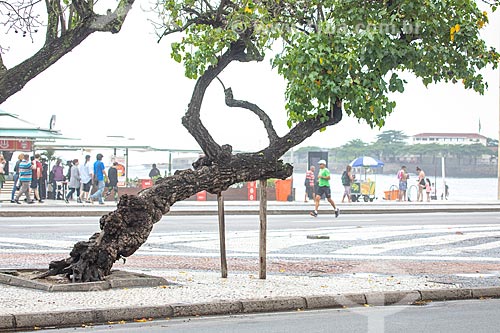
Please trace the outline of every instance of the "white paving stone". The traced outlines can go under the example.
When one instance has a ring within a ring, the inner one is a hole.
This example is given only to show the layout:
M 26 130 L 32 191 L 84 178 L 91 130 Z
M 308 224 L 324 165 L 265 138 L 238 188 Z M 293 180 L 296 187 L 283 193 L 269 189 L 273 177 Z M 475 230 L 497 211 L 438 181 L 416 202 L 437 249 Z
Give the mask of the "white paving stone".
M 455 285 L 445 285 L 427 282 L 424 277 L 404 276 L 388 276 L 377 274 L 326 276 L 315 277 L 307 276 L 296 276 L 276 274 L 268 275 L 266 280 L 258 280 L 258 274 L 230 274 L 227 279 L 220 278 L 220 274 L 215 272 L 149 271 L 144 273 L 164 277 L 168 280 L 181 285 L 164 287 L 133 288 L 86 292 L 74 292 L 52 293 L 23 288 L 0 285 L 0 314 L 35 313 L 51 311 L 121 307 L 155 306 L 176 303 L 196 303 L 223 300 L 231 300 L 285 296 L 305 296 L 343 293 L 425 289 L 438 288 L 455 288 Z

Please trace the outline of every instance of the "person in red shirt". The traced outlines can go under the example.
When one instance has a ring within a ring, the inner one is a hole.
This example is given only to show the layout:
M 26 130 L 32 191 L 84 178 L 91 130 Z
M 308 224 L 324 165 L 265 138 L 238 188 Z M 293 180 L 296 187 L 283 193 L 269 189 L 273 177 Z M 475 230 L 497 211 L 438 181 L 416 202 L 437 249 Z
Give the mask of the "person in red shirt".
M 40 160 L 40 153 L 39 155 L 38 153 L 34 155 L 32 162 L 32 179 L 31 184 L 30 186 L 33 191 L 34 197 L 39 203 L 43 203 L 43 200 L 41 198 L 39 189 L 40 187 L 40 183 L 42 176 L 42 164 Z
M 312 165 L 308 171 L 306 171 L 305 182 L 304 184 L 306 189 L 305 194 L 305 198 L 304 202 L 308 202 L 309 199 L 314 199 L 315 194 L 314 191 L 314 187 L 315 173 L 314 175 L 315 167 L 313 166 Z

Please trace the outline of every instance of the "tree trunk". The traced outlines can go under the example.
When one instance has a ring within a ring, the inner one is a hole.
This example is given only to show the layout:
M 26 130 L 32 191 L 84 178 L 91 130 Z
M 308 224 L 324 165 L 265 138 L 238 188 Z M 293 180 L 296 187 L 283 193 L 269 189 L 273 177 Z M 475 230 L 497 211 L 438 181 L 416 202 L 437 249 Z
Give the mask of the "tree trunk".
M 78 242 L 70 253 L 70 257 L 63 260 L 50 262 L 48 271 L 39 277 L 63 274 L 74 282 L 100 281 L 109 274 L 114 263 L 120 259 L 128 257 L 138 250 L 147 239 L 152 229 L 154 223 L 158 222 L 170 209 L 175 202 L 184 200 L 200 191 L 206 190 L 211 193 L 218 193 L 227 189 L 230 185 L 240 182 L 272 178 L 284 179 L 292 175 L 293 167 L 262 153 L 232 155 L 227 163 L 219 164 L 215 162 L 210 166 L 202 166 L 195 170 L 185 170 L 176 172 L 173 176 L 161 179 L 151 188 L 143 190 L 136 196 L 122 196 L 116 210 L 100 218 L 100 232 L 95 234 L 87 241 Z

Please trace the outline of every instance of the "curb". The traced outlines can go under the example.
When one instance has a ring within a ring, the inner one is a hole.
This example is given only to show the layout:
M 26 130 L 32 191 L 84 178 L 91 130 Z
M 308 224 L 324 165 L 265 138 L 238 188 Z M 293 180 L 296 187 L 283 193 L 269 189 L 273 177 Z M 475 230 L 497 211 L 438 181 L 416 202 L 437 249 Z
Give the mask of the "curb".
M 287 311 L 299 311 L 303 310 L 345 308 L 365 306 L 412 305 L 419 305 L 434 301 L 462 300 L 488 298 L 500 298 L 500 287 L 487 287 L 483 288 L 445 289 L 359 293 L 318 296 L 262 298 L 233 301 L 225 301 L 189 304 L 177 304 L 131 308 L 127 307 L 89 310 L 79 310 L 65 311 L 0 315 L 0 330 L 11 330 L 31 328 L 56 327 L 65 327 L 99 324 L 110 324 L 128 321 L 163 319 L 174 317 L 184 317 L 218 315 L 246 314 L 251 313 Z
M 364 214 L 399 214 L 416 213 L 420 214 L 425 213 L 456 213 L 479 212 L 500 212 L 500 206 L 496 207 L 469 207 L 465 206 L 457 207 L 427 208 L 423 207 L 407 208 L 409 207 L 395 209 L 387 208 L 375 208 L 367 206 L 366 208 L 354 209 L 341 209 L 341 215 Z M 0 217 L 99 217 L 113 211 L 113 209 L 108 210 L 91 210 L 87 211 L 83 210 L 73 211 L 51 211 L 47 210 L 41 211 L 0 211 Z M 217 210 L 174 210 L 167 213 L 166 216 L 213 216 L 218 215 Z M 267 210 L 267 215 L 308 215 L 310 210 L 271 209 Z M 229 210 L 225 209 L 225 215 L 259 215 L 259 210 Z M 320 211 L 321 214 L 333 215 L 333 212 L 326 211 L 324 212 Z

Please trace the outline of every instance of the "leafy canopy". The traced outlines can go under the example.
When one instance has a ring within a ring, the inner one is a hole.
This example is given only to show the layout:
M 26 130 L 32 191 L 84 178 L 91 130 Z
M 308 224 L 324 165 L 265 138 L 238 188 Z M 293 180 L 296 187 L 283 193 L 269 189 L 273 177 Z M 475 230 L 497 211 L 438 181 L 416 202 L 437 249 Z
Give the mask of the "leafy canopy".
M 257 54 L 273 53 L 272 65 L 286 80 L 286 109 L 289 117 L 288 126 L 318 116 L 326 120 L 334 102 L 342 101 L 347 114 L 366 121 L 371 126 L 383 126 L 386 116 L 394 110 L 396 104 L 389 99 L 391 93 L 404 91 L 406 82 L 399 77 L 402 72 L 407 71 L 422 79 L 425 85 L 435 82 L 460 82 L 467 89 L 472 89 L 482 94 L 487 86 L 479 70 L 488 66 L 497 67 L 500 57 L 496 50 L 488 47 L 480 37 L 479 32 L 488 22 L 488 13 L 481 11 L 474 0 L 365 0 L 189 0 L 185 1 L 165 0 L 160 13 L 163 18 L 162 35 L 178 32 L 183 32 L 182 40 L 172 44 L 172 58 L 184 64 L 186 76 L 196 80 L 209 66 L 216 65 L 221 55 L 237 40 L 243 40 L 249 50 Z

